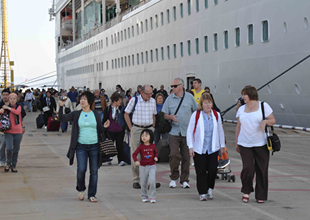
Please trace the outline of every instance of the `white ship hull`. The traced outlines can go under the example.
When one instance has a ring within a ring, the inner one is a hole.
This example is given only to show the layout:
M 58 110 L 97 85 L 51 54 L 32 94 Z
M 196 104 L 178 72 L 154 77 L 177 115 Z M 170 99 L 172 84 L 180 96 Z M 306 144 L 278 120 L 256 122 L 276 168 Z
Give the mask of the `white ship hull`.
M 91 89 L 102 87 L 110 94 L 115 91 L 115 84 L 121 84 L 124 89 L 131 88 L 135 89 L 138 84 L 150 84 L 158 88 L 162 83 L 168 91 L 172 81 L 175 77 L 181 77 L 186 81 L 192 77 L 201 78 L 203 87 L 209 86 L 219 108 L 224 110 L 236 102 L 240 95 L 241 89 L 246 85 L 253 85 L 258 88 L 305 57 L 310 54 L 310 29 L 307 25 L 307 19 L 310 19 L 310 1 L 306 0 L 293 1 L 289 0 L 220 0 L 217 5 L 213 5 L 213 0 L 208 0 L 208 8 L 203 7 L 205 1 L 199 0 L 199 11 L 196 13 L 196 1 L 191 0 L 191 15 L 188 15 L 187 0 L 156 0 L 149 6 L 134 15 L 135 11 L 123 18 L 123 21 L 70 48 L 59 50 L 58 43 L 60 20 L 60 15 L 56 13 L 56 49 L 58 82 L 63 88 L 87 86 Z M 310 80 L 309 72 L 310 68 L 310 58 L 263 89 L 259 93 L 259 99 L 268 102 L 273 109 L 278 124 L 285 124 L 306 127 L 310 127 L 310 96 L 308 84 Z M 262 42 L 263 23 L 266 19 L 268 23 L 268 42 Z M 90 46 L 96 49 L 83 55 L 68 59 L 70 55 L 79 53 Z M 253 44 L 248 44 L 248 24 L 253 24 Z M 235 46 L 236 35 L 234 30 L 240 27 L 240 46 Z M 225 119 L 235 119 L 235 110 L 233 109 L 225 115 Z M 218 50 L 214 51 L 214 33 L 218 34 Z M 228 31 L 228 48 L 225 50 L 224 31 Z M 208 36 L 208 52 L 205 52 L 204 36 Z M 199 54 L 196 54 L 196 38 L 199 38 Z M 180 18 L 180 3 L 183 3 L 183 18 Z M 191 55 L 188 55 L 188 43 L 189 39 L 191 43 Z M 183 41 L 183 57 L 180 56 L 180 45 Z M 170 22 L 167 24 L 167 8 L 170 14 Z M 161 11 L 164 16 L 164 25 L 161 25 Z M 170 58 L 167 57 L 167 46 L 170 46 Z M 158 15 L 158 28 L 155 23 L 155 15 Z M 121 34 L 127 32 L 126 38 L 121 39 Z M 162 46 L 164 51 L 164 61 L 161 57 Z M 176 44 L 176 58 L 174 58 L 174 44 Z M 153 30 L 150 24 L 151 16 L 153 20 Z M 145 26 L 146 18 L 148 22 L 148 32 Z M 176 21 L 173 11 L 176 6 Z M 143 24 L 143 33 L 141 33 L 141 20 Z M 156 58 L 156 49 L 158 49 L 158 62 Z M 139 27 L 139 35 L 137 35 L 137 23 Z M 130 38 L 128 38 L 128 28 L 130 28 Z M 151 61 L 151 49 L 153 53 L 153 61 Z M 137 62 L 137 54 L 139 54 L 139 66 Z M 134 55 L 134 65 L 132 65 L 132 55 Z M 132 37 L 132 25 L 135 29 Z M 149 55 L 146 63 L 146 51 Z M 130 55 L 130 67 L 127 61 Z M 143 53 L 143 65 L 141 58 Z M 117 60 L 117 68 L 114 67 Z

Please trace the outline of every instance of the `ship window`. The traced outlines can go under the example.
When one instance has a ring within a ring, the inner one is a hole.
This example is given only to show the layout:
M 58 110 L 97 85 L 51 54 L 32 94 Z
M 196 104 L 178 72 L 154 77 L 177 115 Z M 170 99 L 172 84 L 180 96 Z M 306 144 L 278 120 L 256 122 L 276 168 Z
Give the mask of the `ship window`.
M 139 35 L 139 24 L 137 22 L 136 27 L 137 35 Z
M 180 57 L 183 57 L 183 42 L 181 42 L 180 45 Z
M 137 60 L 137 65 L 139 65 L 140 61 L 139 62 L 140 56 L 139 58 L 139 53 L 137 53 L 137 58 L 136 56 Z
M 122 56 L 121 61 L 121 65 L 122 69 L 124 66 L 124 62 L 122 61 L 124 61 Z
M 167 46 L 167 59 L 170 59 L 170 46 Z
M 98 72 L 99 71 L 98 62 L 96 65 L 96 71 Z
M 174 6 L 173 9 L 173 18 L 175 22 L 176 20 L 176 6 Z
M 143 22 L 141 20 L 141 35 L 143 32 Z
M 269 39 L 269 22 L 266 20 L 262 22 L 262 40 L 263 42 L 267 42 Z
M 130 55 L 128 55 L 128 66 L 131 66 L 130 59 Z
M 154 18 L 150 17 L 150 28 L 152 31 L 153 27 L 153 19 Z
M 163 27 L 164 23 L 164 16 L 162 11 L 161 13 L 161 24 Z
M 305 29 L 308 29 L 309 24 L 308 19 L 307 17 L 304 17 L 304 25 Z
M 155 50 L 155 56 L 157 62 L 158 60 L 158 49 Z
M 147 64 L 148 62 L 148 51 L 145 52 L 145 58 Z
M 146 18 L 145 23 L 145 30 L 147 33 L 148 29 L 148 22 Z
M 118 58 L 118 68 L 120 68 L 120 58 Z
M 189 39 L 187 42 L 188 52 L 189 57 L 191 54 L 191 42 Z
M 228 31 L 226 31 L 228 30 L 224 31 L 224 40 L 223 45 L 224 49 L 228 49 Z
M 121 31 L 121 41 L 123 41 L 123 31 Z
M 118 42 L 120 42 L 120 33 L 118 31 L 117 36 Z
M 167 23 L 170 23 L 170 11 L 171 10 L 167 9 Z
M 134 66 L 134 55 L 132 55 L 132 66 Z
M 208 7 L 208 0 L 204 0 L 205 5 L 204 6 L 206 10 Z
M 103 40 L 101 40 L 101 50 L 103 47 Z
M 129 26 L 127 30 L 128 38 L 129 40 L 130 37 L 130 30 Z
M 150 50 L 150 57 L 152 63 L 153 61 L 153 50 Z
M 214 5 L 217 5 L 218 4 L 218 0 L 213 0 Z
M 180 6 L 180 18 L 183 18 L 183 3 L 181 3 Z
M 108 70 L 108 61 L 106 61 L 106 70 Z
M 144 64 L 144 55 L 142 51 L 141 54 L 141 64 Z
M 125 30 L 124 28 L 124 40 L 128 39 L 127 38 L 126 28 Z
M 196 0 L 196 12 L 199 12 L 199 0 Z
M 254 40 L 253 37 L 254 39 L 253 32 L 253 24 L 249 24 L 251 25 L 248 25 L 248 44 L 253 44 Z
M 238 47 L 240 46 L 240 28 L 239 27 L 235 29 L 235 36 L 236 34 L 235 39 L 236 37 L 235 42 L 235 46 Z
M 113 58 L 111 62 L 112 65 L 112 69 L 114 69 L 114 63 Z
M 125 55 L 124 59 L 125 67 L 127 67 L 127 57 Z
M 158 28 L 158 15 L 155 15 L 155 27 Z
M 188 15 L 191 15 L 191 0 L 187 0 L 188 10 Z
M 195 39 L 196 45 L 196 54 L 199 54 L 199 38 L 197 38 Z
M 214 36 L 214 51 L 217 51 L 218 49 L 218 35 L 216 34 L 212 35 Z
M 284 33 L 287 33 L 287 23 L 285 21 L 283 25 L 284 31 Z
M 115 35 L 114 33 L 114 39 L 115 45 L 117 42 L 116 33 Z
M 132 26 L 132 37 L 134 37 L 134 26 Z
M 177 57 L 176 44 L 173 45 L 174 53 L 174 58 L 176 58 Z
M 207 54 L 208 51 L 208 36 L 205 36 L 204 39 L 204 49 Z
M 165 48 L 161 47 L 161 60 L 164 60 L 164 49 Z

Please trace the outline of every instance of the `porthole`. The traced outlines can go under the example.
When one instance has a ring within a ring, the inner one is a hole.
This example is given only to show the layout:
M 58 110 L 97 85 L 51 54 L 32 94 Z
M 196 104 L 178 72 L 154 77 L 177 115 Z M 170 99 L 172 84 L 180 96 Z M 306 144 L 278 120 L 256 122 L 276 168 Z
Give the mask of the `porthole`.
M 306 16 L 304 19 L 304 26 L 307 30 L 308 28 L 308 18 Z
M 272 94 L 272 88 L 270 84 L 269 83 L 267 87 L 269 94 Z
M 232 86 L 228 85 L 228 93 L 231 94 L 231 87 Z
M 301 90 L 300 86 L 296 83 L 295 85 L 295 89 L 298 95 L 299 94 L 300 95 L 301 94 Z
M 283 25 L 284 33 L 287 33 L 287 23 L 285 21 Z
M 215 84 L 214 89 L 215 94 L 217 91 L 217 86 Z

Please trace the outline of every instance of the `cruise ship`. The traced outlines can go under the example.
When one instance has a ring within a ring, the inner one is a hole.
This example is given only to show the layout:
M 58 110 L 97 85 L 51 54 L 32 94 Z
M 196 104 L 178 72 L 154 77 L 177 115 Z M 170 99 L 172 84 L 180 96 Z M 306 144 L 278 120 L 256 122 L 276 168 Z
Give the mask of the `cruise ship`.
M 138 84 L 151 84 L 158 89 L 162 83 L 169 92 L 172 80 L 177 77 L 183 78 L 188 89 L 192 80 L 199 77 L 202 81 L 202 87 L 209 86 L 219 108 L 223 110 L 236 103 L 244 86 L 252 85 L 258 88 L 310 55 L 310 30 L 309 26 L 310 12 L 310 0 L 289 0 L 57 0 L 55 4 L 55 10 L 51 9 L 56 25 L 55 42 L 58 83 L 61 88 L 77 87 L 104 88 L 110 96 L 118 83 L 125 89 L 132 88 L 133 92 Z M 259 91 L 259 99 L 271 104 L 278 124 L 306 127 L 310 127 L 310 59 L 307 59 Z M 235 119 L 235 108 L 225 114 L 224 119 Z

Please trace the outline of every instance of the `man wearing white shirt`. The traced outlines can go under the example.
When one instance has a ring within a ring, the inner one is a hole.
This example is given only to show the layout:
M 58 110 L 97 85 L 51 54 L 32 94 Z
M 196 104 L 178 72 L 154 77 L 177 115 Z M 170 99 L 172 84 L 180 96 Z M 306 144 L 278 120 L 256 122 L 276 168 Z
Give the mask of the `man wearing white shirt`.
M 33 94 L 29 88 L 26 92 L 25 99 L 24 99 L 27 106 L 29 112 L 31 112 L 32 105 L 32 101 L 35 100 L 35 96 L 34 98 Z

